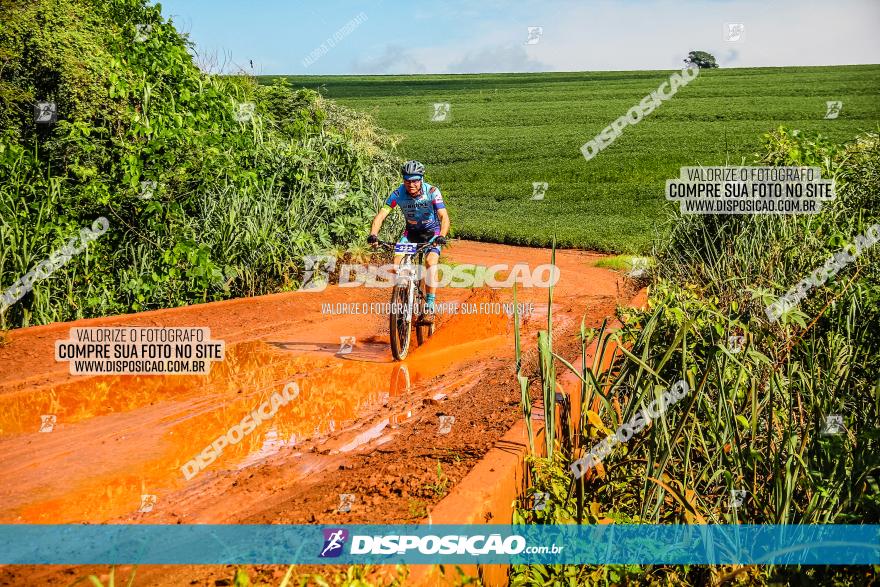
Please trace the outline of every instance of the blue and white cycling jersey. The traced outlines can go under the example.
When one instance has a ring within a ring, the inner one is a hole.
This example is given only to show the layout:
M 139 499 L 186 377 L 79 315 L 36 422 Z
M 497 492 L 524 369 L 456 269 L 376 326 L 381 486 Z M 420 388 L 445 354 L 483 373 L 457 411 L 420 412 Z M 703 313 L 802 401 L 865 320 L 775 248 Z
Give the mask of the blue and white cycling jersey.
M 439 188 L 423 181 L 421 193 L 415 196 L 410 195 L 403 184 L 393 191 L 384 204 L 390 209 L 399 206 L 404 214 L 407 224 L 407 231 L 422 232 L 437 232 L 441 224 L 437 211 L 446 207 Z

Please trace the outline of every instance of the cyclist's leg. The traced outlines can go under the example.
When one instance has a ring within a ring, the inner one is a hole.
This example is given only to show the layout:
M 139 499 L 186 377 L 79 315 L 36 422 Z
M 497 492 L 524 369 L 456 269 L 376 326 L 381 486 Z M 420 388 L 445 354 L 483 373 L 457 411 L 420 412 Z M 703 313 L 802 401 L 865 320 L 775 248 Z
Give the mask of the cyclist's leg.
M 426 302 L 427 309 L 430 313 L 434 313 L 437 285 L 438 281 L 437 274 L 437 267 L 441 250 L 440 245 L 432 245 L 426 252 L 425 264 L 427 268 L 426 285 L 427 283 Z M 433 235 L 427 236 L 426 241 L 440 233 L 439 228 L 433 231 Z
M 420 231 L 407 229 L 399 242 L 404 243 L 426 243 L 439 234 L 439 228 L 434 230 Z M 438 245 L 433 245 L 425 250 L 425 265 L 426 269 L 434 268 L 438 264 L 441 247 Z M 435 274 L 432 278 L 426 278 L 427 291 L 433 295 L 436 291 L 436 286 L 432 285 L 438 282 Z
M 436 294 L 438 280 L 437 277 L 437 268 L 442 247 L 439 245 L 433 244 L 426 252 L 426 259 L 425 263 L 428 271 L 427 292 L 433 296 Z M 424 241 L 427 241 L 434 237 L 439 236 L 440 232 L 439 227 L 433 231 L 433 234 L 428 234 Z
M 427 293 L 434 295 L 436 294 L 438 280 L 437 273 L 437 266 L 439 262 L 439 254 L 432 249 L 426 256 L 425 263 L 427 270 L 427 279 L 426 283 L 427 287 Z

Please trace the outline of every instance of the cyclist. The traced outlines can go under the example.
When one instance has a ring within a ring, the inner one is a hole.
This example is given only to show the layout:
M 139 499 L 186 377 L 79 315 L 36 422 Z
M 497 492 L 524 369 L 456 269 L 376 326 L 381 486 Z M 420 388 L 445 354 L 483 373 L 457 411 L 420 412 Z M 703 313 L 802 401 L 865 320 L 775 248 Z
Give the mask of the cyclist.
M 425 169 L 423 164 L 414 160 L 409 160 L 401 168 L 403 183 L 390 194 L 382 208 L 373 219 L 370 233 L 367 242 L 373 245 L 378 242 L 378 234 L 385 219 L 394 207 L 399 206 L 405 216 L 406 228 L 398 243 L 421 243 L 432 242 L 432 246 L 427 249 L 426 262 L 429 275 L 433 277 L 432 269 L 437 265 L 442 245 L 446 244 L 446 239 L 450 226 L 450 219 L 439 188 L 423 181 Z M 436 279 L 429 279 L 426 297 L 426 320 L 433 320 L 436 292 Z M 395 264 L 399 263 L 403 256 L 395 255 Z

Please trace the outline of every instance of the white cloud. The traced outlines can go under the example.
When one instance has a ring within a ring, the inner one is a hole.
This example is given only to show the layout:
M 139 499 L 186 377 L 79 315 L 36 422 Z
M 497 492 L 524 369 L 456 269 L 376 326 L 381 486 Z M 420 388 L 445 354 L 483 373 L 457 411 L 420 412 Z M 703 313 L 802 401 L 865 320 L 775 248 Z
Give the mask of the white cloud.
M 546 71 L 549 67 L 541 62 L 530 58 L 524 46 L 510 45 L 505 46 L 485 47 L 470 51 L 457 61 L 450 64 L 447 68 L 450 73 L 497 72 L 527 72 Z
M 876 29 L 880 19 L 880 3 L 873 0 L 837 0 L 831 4 L 810 0 L 744 0 L 709 2 L 704 0 L 625 2 L 602 0 L 585 4 L 561 1 L 530 5 L 526 14 L 513 8 L 505 14 L 481 10 L 476 22 L 467 22 L 479 34 L 456 35 L 455 40 L 435 42 L 443 35 L 431 36 L 434 42 L 417 44 L 411 51 L 390 44 L 375 64 L 384 68 L 369 71 L 368 62 L 359 62 L 361 73 L 437 73 L 619 70 L 679 68 L 690 50 L 703 50 L 714 54 L 722 67 L 743 67 L 880 63 L 880 37 Z M 727 42 L 724 36 L 726 23 L 744 23 L 746 32 L 741 42 Z M 527 26 L 543 26 L 543 34 L 539 44 L 524 46 Z
M 352 63 L 352 73 L 359 74 L 408 74 L 423 73 L 427 70 L 414 54 L 412 50 L 396 45 L 386 45 L 383 52 L 379 56 L 354 59 Z

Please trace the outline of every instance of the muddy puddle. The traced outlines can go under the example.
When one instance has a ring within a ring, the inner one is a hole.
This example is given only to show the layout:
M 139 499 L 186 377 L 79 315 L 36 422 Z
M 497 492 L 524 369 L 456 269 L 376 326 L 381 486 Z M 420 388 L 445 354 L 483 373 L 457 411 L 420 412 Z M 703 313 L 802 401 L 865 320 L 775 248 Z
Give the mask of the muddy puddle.
M 167 494 L 200 482 L 213 471 L 246 469 L 284 451 L 308 472 L 310 455 L 348 453 L 389 441 L 397 427 L 424 407 L 440 401 L 453 390 L 433 387 L 428 383 L 438 375 L 479 357 L 505 343 L 508 317 L 457 316 L 449 319 L 426 345 L 413 351 L 406 363 L 392 363 L 387 343 L 379 337 L 356 342 L 350 351 L 327 346 L 268 339 L 237 344 L 227 349 L 226 361 L 214 365 L 208 376 L 130 376 L 92 377 L 33 392 L 12 393 L 0 397 L 0 448 L 8 470 L 0 484 L 0 523 L 39 523 L 100 522 L 137 512 L 147 514 Z M 473 376 L 464 375 L 458 383 L 466 385 Z

